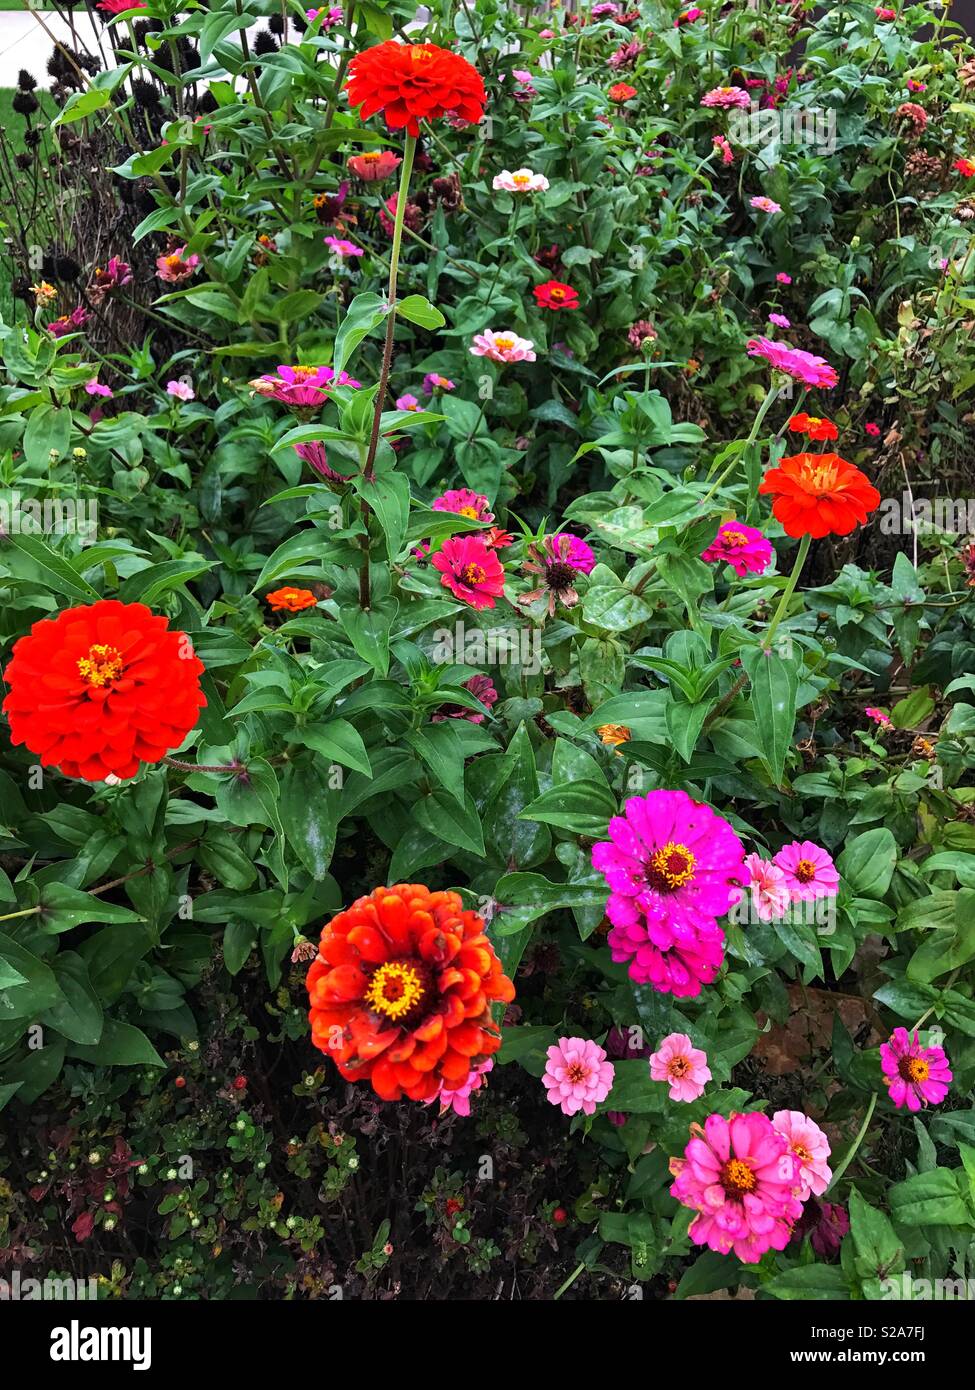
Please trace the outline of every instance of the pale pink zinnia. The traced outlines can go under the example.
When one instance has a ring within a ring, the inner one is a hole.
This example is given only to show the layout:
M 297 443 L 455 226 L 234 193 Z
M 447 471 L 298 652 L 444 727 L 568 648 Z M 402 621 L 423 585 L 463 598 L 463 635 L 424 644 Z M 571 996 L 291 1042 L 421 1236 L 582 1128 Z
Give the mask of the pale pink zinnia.
M 917 1112 L 927 1103 L 937 1104 L 944 1100 L 953 1077 L 944 1049 L 939 1046 L 922 1048 L 916 1029 L 911 1037 L 904 1027 L 897 1027 L 887 1042 L 881 1045 L 880 1052 L 884 1083 L 888 1088 L 890 1099 L 898 1109 L 906 1105 L 910 1111 Z
M 778 343 L 763 336 L 749 341 L 747 345 L 747 355 L 766 358 L 774 370 L 782 372 L 809 387 L 834 387 L 839 380 L 837 372 L 823 359 L 807 352 Z
M 607 938 L 614 962 L 628 962 L 631 979 L 679 997 L 694 997 L 714 979 L 724 959 L 724 934 L 717 921 L 740 896 L 736 889 L 747 882 L 744 847 L 729 823 L 707 805 L 695 801 L 685 791 L 658 789 L 626 801 L 623 815 L 609 819 L 609 841 L 593 845 L 592 866 L 606 877 L 610 892 L 605 911 L 613 926 Z
M 200 265 L 200 257 L 196 254 L 186 255 L 186 247 L 182 246 L 171 253 L 161 255 L 156 258 L 157 274 L 160 279 L 167 283 L 179 283 L 191 277 Z
M 827 850 L 808 840 L 785 845 L 773 858 L 773 862 L 783 871 L 793 902 L 812 900 L 821 897 L 835 897 L 838 891 L 839 875 Z
M 594 1114 L 596 1105 L 605 1100 L 612 1087 L 615 1071 L 613 1064 L 607 1060 L 605 1051 L 593 1041 L 580 1038 L 562 1038 L 554 1045 L 548 1048 L 546 1070 L 542 1077 L 549 1102 L 560 1107 L 563 1113 L 570 1116 L 581 1110 L 588 1115 Z
M 831 1150 L 826 1134 L 816 1123 L 802 1112 L 795 1110 L 779 1110 L 772 1117 L 773 1128 L 787 1139 L 798 1164 L 799 1200 L 804 1202 L 812 1195 L 819 1196 L 823 1194 L 831 1181 L 832 1175 L 828 1162 Z
M 511 193 L 529 193 L 546 191 L 549 187 L 549 181 L 544 175 L 536 173 L 527 168 L 522 168 L 513 172 L 505 169 L 495 176 L 492 182 L 492 188 L 496 191 L 505 191 Z
M 735 107 L 744 109 L 750 107 L 751 99 L 747 91 L 739 87 L 733 86 L 713 88 L 701 99 L 700 106 L 708 108 L 730 108 Z
M 689 1102 L 698 1098 L 704 1091 L 706 1082 L 713 1077 L 707 1065 L 707 1056 L 705 1052 L 694 1047 L 689 1036 L 681 1033 L 672 1033 L 663 1039 L 649 1059 L 651 1078 L 656 1081 L 665 1081 L 670 1084 L 669 1097 L 673 1101 Z
M 700 557 L 707 563 L 728 562 L 739 579 L 750 573 L 760 574 L 766 569 L 773 556 L 773 548 L 760 530 L 737 521 L 723 522 L 714 539 Z
M 784 1250 L 792 1235 L 792 1223 L 802 1214 L 802 1204 L 795 1195 L 797 1163 L 786 1138 L 776 1132 L 767 1116 L 759 1113 L 709 1116 L 703 1127 L 691 1125 L 691 1136 L 683 1158 L 671 1158 L 670 1170 L 675 1179 L 669 1191 L 679 1202 L 697 1213 L 687 1232 L 693 1242 L 722 1254 L 733 1252 L 745 1263 L 756 1263 L 768 1249 Z
M 769 198 L 763 195 L 760 195 L 750 198 L 750 206 L 755 209 L 761 211 L 771 214 L 777 213 L 782 211 L 781 205 Z
M 784 871 L 771 861 L 763 860 L 759 854 L 753 853 L 746 856 L 744 864 L 749 874 L 749 888 L 752 906 L 760 921 L 766 922 L 782 919 L 786 914 L 792 901 L 792 897 Z
M 166 391 L 168 395 L 188 403 L 196 398 L 195 392 L 191 383 L 184 380 L 171 380 L 167 382 Z
M 396 399 L 395 404 L 396 409 L 400 411 L 417 412 L 423 409 L 417 397 L 410 393 L 406 393 Z
M 510 331 L 487 330 L 474 336 L 470 350 L 471 355 L 486 357 L 496 363 L 511 363 L 523 361 L 535 362 L 536 358 L 533 341 L 522 338 Z

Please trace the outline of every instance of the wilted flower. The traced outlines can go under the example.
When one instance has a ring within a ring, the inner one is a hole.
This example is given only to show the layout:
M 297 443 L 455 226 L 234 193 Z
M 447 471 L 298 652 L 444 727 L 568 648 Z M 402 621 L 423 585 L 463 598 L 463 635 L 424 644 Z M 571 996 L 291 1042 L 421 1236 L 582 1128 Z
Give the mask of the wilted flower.
M 78 306 L 68 315 L 61 317 L 47 325 L 47 330 L 56 338 L 81 330 L 86 326 L 90 318 L 89 314 L 82 306 Z
M 115 290 L 130 284 L 133 278 L 130 265 L 113 256 L 109 260 L 105 268 L 96 267 L 92 275 L 92 279 L 87 288 L 88 297 L 96 305 L 101 303 L 104 298 Z
M 328 465 L 326 449 L 321 441 L 311 441 L 304 443 L 298 443 L 293 446 L 297 455 L 321 476 L 330 481 L 343 483 L 347 480 Z
M 54 286 L 45 281 L 41 281 L 38 285 L 30 287 L 30 292 L 34 295 L 36 306 L 43 308 L 48 307 L 57 300 L 58 292 Z
M 489 710 L 498 701 L 498 693 L 489 677 L 482 674 L 477 674 L 463 683 L 463 688 L 468 691 Z M 448 718 L 463 719 L 475 724 L 484 723 L 485 715 L 459 704 L 444 704 L 431 717 L 431 722 L 442 722 Z
M 712 142 L 713 146 L 721 152 L 722 162 L 725 166 L 733 164 L 734 160 L 734 155 L 733 150 L 726 136 L 719 134 L 713 137 Z
M 596 733 L 602 743 L 608 746 L 617 747 L 631 740 L 632 734 L 630 728 L 621 724 L 604 724 L 596 728 Z
M 161 255 L 156 258 L 157 274 L 161 280 L 167 283 L 180 283 L 191 277 L 200 265 L 200 257 L 196 254 L 186 255 L 186 247 L 182 246 L 170 253 Z
M 638 350 L 642 348 L 645 343 L 657 341 L 658 333 L 650 320 L 641 319 L 632 324 L 627 334 L 628 341 L 632 347 Z
M 540 544 L 533 544 L 528 547 L 526 560 L 523 566 L 524 572 L 540 575 L 543 579 L 537 588 L 520 596 L 518 602 L 525 606 L 546 596 L 549 615 L 553 617 L 557 601 L 570 608 L 579 600 L 575 586 L 577 573 L 589 574 L 596 563 L 590 547 L 578 537 L 565 532 L 547 536 Z

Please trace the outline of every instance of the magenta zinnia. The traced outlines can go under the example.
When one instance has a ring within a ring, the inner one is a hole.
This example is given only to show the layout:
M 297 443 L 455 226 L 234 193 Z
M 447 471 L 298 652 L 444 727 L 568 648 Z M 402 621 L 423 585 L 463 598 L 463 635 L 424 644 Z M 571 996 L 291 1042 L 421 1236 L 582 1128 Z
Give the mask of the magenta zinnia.
M 837 373 L 824 359 L 799 349 L 794 349 L 763 336 L 749 341 L 747 345 L 748 356 L 764 357 L 774 369 L 809 387 L 825 388 L 835 386 L 839 379 Z
M 756 1263 L 768 1249 L 783 1250 L 791 1238 L 793 1222 L 802 1214 L 802 1206 L 795 1192 L 799 1185 L 798 1164 L 787 1137 L 777 1133 L 768 1117 L 759 1113 L 709 1116 L 703 1127 L 691 1125 L 691 1136 L 683 1158 L 671 1158 L 670 1170 L 675 1179 L 669 1191 L 682 1204 L 698 1213 L 687 1232 L 693 1242 L 722 1254 L 733 1252 L 745 1263 Z
M 439 552 L 432 557 L 431 563 L 441 574 L 441 583 L 458 598 L 478 610 L 493 608 L 495 599 L 503 594 L 504 570 L 495 553 L 479 539 L 467 536 L 446 539 Z
M 728 822 L 681 790 L 657 790 L 625 802 L 625 814 L 609 820 L 610 840 L 593 846 L 592 865 L 605 876 L 610 889 L 606 912 L 613 925 L 608 938 L 614 962 L 629 962 L 630 978 L 681 998 L 695 996 L 714 979 L 724 957 L 724 934 L 717 921 L 739 897 L 738 888 L 748 882 L 743 845 Z
M 953 1077 L 945 1052 L 940 1046 L 922 1048 L 916 1029 L 911 1037 L 904 1027 L 897 1027 L 887 1042 L 881 1045 L 880 1052 L 884 1083 L 888 1088 L 890 1099 L 898 1109 L 906 1105 L 911 1112 L 917 1112 L 927 1103 L 937 1104 L 944 1100 Z
M 700 557 L 707 563 L 728 562 L 739 579 L 750 573 L 760 574 L 766 569 L 773 554 L 772 546 L 758 529 L 737 521 L 732 521 L 721 524 L 714 539 Z

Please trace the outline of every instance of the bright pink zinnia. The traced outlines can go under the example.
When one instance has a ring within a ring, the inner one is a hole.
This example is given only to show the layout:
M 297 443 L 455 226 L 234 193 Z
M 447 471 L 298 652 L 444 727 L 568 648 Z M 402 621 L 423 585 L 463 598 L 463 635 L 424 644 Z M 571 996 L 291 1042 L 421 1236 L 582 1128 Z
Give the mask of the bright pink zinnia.
M 324 404 L 330 391 L 336 383 L 334 370 L 329 366 L 291 365 L 278 366 L 276 374 L 267 373 L 249 383 L 256 393 L 299 410 L 316 409 Z M 342 370 L 337 385 L 357 387 L 361 384 Z
M 586 1115 L 593 1115 L 597 1104 L 606 1099 L 612 1086 L 615 1072 L 613 1064 L 607 1060 L 605 1051 L 593 1041 L 580 1038 L 563 1038 L 547 1049 L 547 1064 L 542 1079 L 550 1103 L 560 1106 L 564 1114 L 572 1116 L 581 1109 Z
M 773 863 L 783 871 L 793 902 L 813 900 L 819 897 L 833 897 L 837 894 L 839 879 L 832 858 L 826 850 L 809 840 L 785 845 L 773 858 Z
M 192 276 L 200 264 L 200 258 L 197 254 L 185 255 L 186 247 L 182 246 L 171 253 L 161 255 L 156 258 L 157 274 L 161 280 L 167 283 L 181 283 Z
M 675 1180 L 669 1191 L 682 1204 L 698 1213 L 688 1229 L 691 1240 L 724 1255 L 734 1251 L 744 1263 L 756 1263 L 768 1249 L 783 1250 L 792 1236 L 792 1222 L 802 1214 L 801 1203 L 795 1195 L 797 1163 L 786 1138 L 776 1132 L 767 1116 L 757 1113 L 709 1116 L 703 1127 L 691 1125 L 691 1136 L 683 1158 L 671 1158 L 670 1169 Z
M 898 1109 L 906 1105 L 911 1112 L 917 1112 L 927 1103 L 937 1104 L 944 1100 L 953 1076 L 944 1050 L 939 1046 L 924 1048 L 920 1045 L 917 1030 L 910 1036 L 904 1027 L 897 1027 L 887 1043 L 880 1046 L 881 1063 L 884 1083 L 888 1088 L 890 1099 Z
M 818 1196 L 825 1192 L 832 1178 L 832 1173 L 828 1165 L 830 1146 L 826 1135 L 818 1125 L 801 1111 L 780 1110 L 773 1115 L 772 1124 L 775 1131 L 787 1139 L 798 1164 L 799 1200 L 804 1202 L 812 1195 Z
M 714 539 L 700 557 L 707 563 L 727 562 L 733 569 L 737 577 L 741 578 L 748 573 L 761 574 L 767 567 L 773 556 L 773 548 L 760 530 L 737 521 L 732 521 L 721 524 Z
M 782 372 L 810 387 L 832 387 L 838 383 L 838 374 L 824 359 L 799 349 L 794 349 L 764 337 L 750 340 L 747 345 L 748 356 L 764 357 L 775 370 Z
M 450 512 L 465 516 L 473 520 L 488 522 L 494 521 L 494 516 L 489 509 L 487 497 L 468 488 L 447 490 L 430 504 L 433 510 Z
M 481 540 L 470 536 L 448 538 L 431 560 L 432 566 L 440 572 L 442 585 L 450 589 L 455 596 L 478 610 L 493 608 L 495 598 L 503 594 L 504 570 L 493 550 L 488 549 Z
M 738 897 L 734 886 L 747 883 L 744 848 L 731 826 L 707 805 L 693 801 L 685 791 L 660 789 L 626 801 L 623 815 L 609 820 L 609 841 L 595 844 L 592 851 L 592 866 L 604 875 L 611 890 L 605 910 L 613 926 L 607 937 L 614 962 L 628 961 L 630 978 L 679 997 L 693 997 L 714 980 L 724 956 L 724 934 L 717 921 Z
M 322 477 L 331 481 L 340 482 L 347 482 L 345 478 L 328 465 L 326 449 L 321 441 L 311 441 L 304 443 L 300 443 L 293 446 L 297 455 Z
M 669 1099 L 676 1101 L 689 1102 L 698 1098 L 704 1091 L 706 1082 L 713 1077 L 707 1065 L 707 1055 L 703 1050 L 695 1049 L 689 1036 L 681 1033 L 672 1033 L 663 1039 L 649 1059 L 652 1080 L 669 1082 Z

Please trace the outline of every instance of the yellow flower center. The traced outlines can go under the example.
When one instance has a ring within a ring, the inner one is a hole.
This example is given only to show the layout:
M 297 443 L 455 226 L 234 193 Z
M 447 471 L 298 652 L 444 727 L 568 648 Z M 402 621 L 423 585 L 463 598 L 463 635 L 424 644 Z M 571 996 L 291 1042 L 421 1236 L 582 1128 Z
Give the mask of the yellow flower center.
M 377 151 L 366 151 L 361 157 L 363 161 L 370 163 L 378 162 L 382 157 L 382 153 Z
M 462 569 L 461 576 L 462 580 L 469 585 L 474 586 L 478 584 L 483 583 L 486 577 L 486 572 L 481 566 L 475 563 L 470 563 Z
M 816 865 L 809 860 L 805 859 L 801 859 L 797 864 L 795 870 L 795 876 L 798 881 L 803 884 L 809 883 L 815 878 L 816 872 Z
M 551 288 L 550 295 L 551 298 L 557 300 L 561 300 L 565 298 L 565 291 L 559 287 Z
M 930 1073 L 930 1067 L 927 1061 L 922 1058 L 914 1057 L 901 1059 L 898 1069 L 903 1080 L 913 1083 L 920 1083 L 928 1080 Z
M 502 351 L 509 351 L 513 349 L 514 345 L 514 341 L 512 338 L 502 337 L 495 338 L 495 344 L 496 348 Z
M 678 1056 L 671 1059 L 667 1065 L 667 1072 L 669 1077 L 678 1080 L 683 1078 L 689 1070 L 689 1064 L 686 1057 Z
M 434 55 L 434 51 L 432 45 L 413 45 L 410 49 L 410 54 L 411 60 L 414 65 L 424 65 L 430 61 Z
M 726 545 L 736 548 L 747 546 L 748 542 L 748 538 L 742 532 L 733 530 L 727 530 L 723 532 L 722 538 Z
M 78 659 L 77 664 L 79 674 L 92 688 L 101 688 L 115 680 L 121 675 L 123 668 L 121 655 L 115 647 L 99 644 L 94 644 L 89 648 L 88 657 Z
M 798 1143 L 792 1144 L 792 1151 L 798 1158 L 802 1164 L 808 1164 L 812 1162 L 812 1154 L 806 1147 Z
M 754 1173 L 745 1161 L 738 1159 L 731 1159 L 722 1170 L 722 1182 L 725 1188 L 733 1197 L 739 1197 L 753 1190 L 756 1185 L 756 1178 Z
M 580 1084 L 585 1082 L 589 1074 L 589 1070 L 582 1063 L 575 1063 L 568 1066 L 566 1074 L 568 1080 L 574 1084 Z
M 299 380 L 308 380 L 316 375 L 318 368 L 311 366 L 298 365 L 293 368 L 293 375 Z
M 469 506 L 465 506 L 460 509 L 459 514 L 472 519 L 478 519 L 478 513 L 476 508 Z
M 519 186 L 526 186 L 530 181 L 530 176 L 522 174 L 514 174 L 512 177 L 514 183 Z
M 408 963 L 394 961 L 382 965 L 375 971 L 365 996 L 366 1003 L 375 1011 L 384 1015 L 394 1022 L 410 1012 L 419 1004 L 425 992 L 425 986 L 416 967 Z
M 685 886 L 693 880 L 696 861 L 695 857 L 685 845 L 671 841 L 654 853 L 650 860 L 647 875 L 648 883 L 659 891 L 674 890 Z
M 835 465 L 829 464 L 820 464 L 807 467 L 804 474 L 803 483 L 807 490 L 813 493 L 819 498 L 829 495 L 836 486 L 837 473 Z

